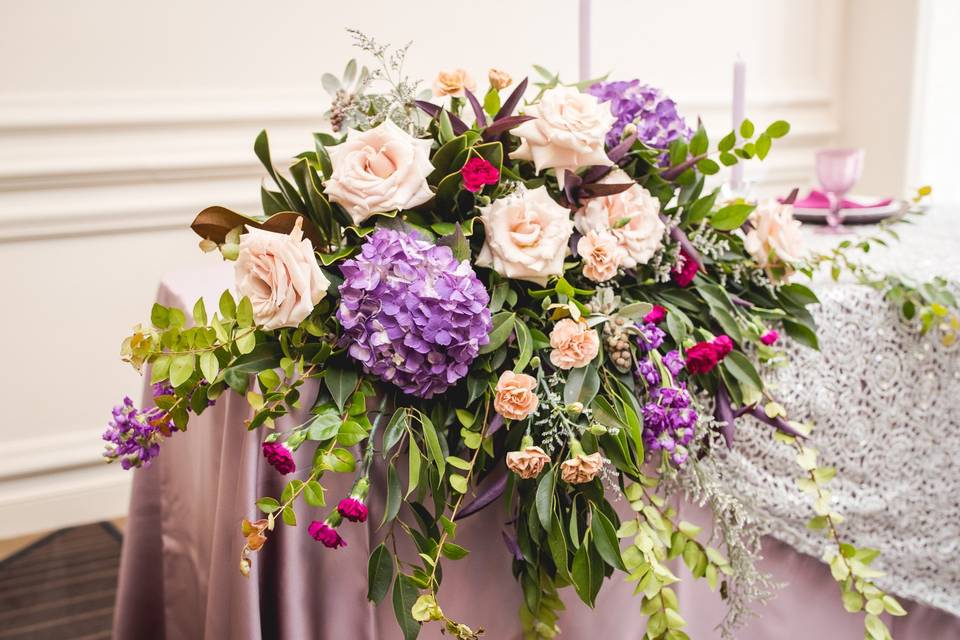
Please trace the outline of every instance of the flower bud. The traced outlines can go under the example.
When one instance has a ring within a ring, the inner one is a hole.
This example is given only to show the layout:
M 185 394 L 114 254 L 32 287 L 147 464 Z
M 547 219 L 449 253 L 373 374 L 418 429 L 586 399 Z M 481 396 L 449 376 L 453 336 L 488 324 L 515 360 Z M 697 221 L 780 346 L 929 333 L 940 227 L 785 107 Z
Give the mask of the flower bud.
M 592 435 L 599 436 L 603 435 L 608 433 L 608 429 L 603 425 L 599 423 L 595 422 L 589 426 L 588 430 Z
M 565 408 L 568 414 L 572 416 L 579 416 L 583 412 L 584 408 L 583 404 L 580 402 L 572 402 L 574 403 L 567 404 Z

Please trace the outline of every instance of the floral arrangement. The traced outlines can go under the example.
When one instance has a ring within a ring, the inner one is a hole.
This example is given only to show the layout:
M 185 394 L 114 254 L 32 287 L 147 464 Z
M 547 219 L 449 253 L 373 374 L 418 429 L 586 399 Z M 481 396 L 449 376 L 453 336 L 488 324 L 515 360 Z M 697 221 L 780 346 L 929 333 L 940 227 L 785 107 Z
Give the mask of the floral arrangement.
M 834 470 L 818 465 L 809 426 L 793 419 L 765 386 L 763 371 L 782 359 L 785 339 L 817 348 L 816 328 L 807 307 L 818 298 L 790 276 L 811 268 L 790 203 L 727 201 L 704 183 L 723 166 L 765 157 L 790 126 L 779 120 L 760 130 L 750 120 L 712 144 L 703 126 L 689 124 L 663 92 L 635 81 L 565 85 L 547 72 L 529 101 L 528 82 L 491 69 L 485 94 L 463 70 L 439 73 L 429 102 L 402 72 L 403 54 L 353 34 L 381 66 L 371 72 L 350 62 L 342 78 L 323 76 L 333 98 L 329 116 L 332 132 L 314 134 L 314 148 L 299 155 L 286 176 L 275 168 L 264 131 L 253 147 L 275 186 L 262 188 L 263 216 L 247 217 L 217 206 L 200 212 L 193 224 L 203 247 L 235 262 L 235 294 L 225 291 L 214 314 L 198 299 L 189 324 L 184 310 L 154 305 L 149 323 L 124 341 L 123 354 L 138 370 L 148 365 L 155 406 L 141 412 L 128 400 L 114 411 L 106 456 L 128 468 L 148 464 L 176 434 L 224 393 L 243 394 L 251 409 L 247 429 L 261 429 L 263 455 L 279 474 L 299 472 L 280 495 L 258 499 L 260 518 L 242 521 L 244 575 L 275 527 L 309 520 L 305 533 L 332 551 L 351 543 L 352 522 L 378 521 L 386 540 L 410 534 L 420 554 L 398 558 L 390 544 L 377 545 L 370 558 L 369 599 L 377 603 L 390 594 L 403 637 L 416 638 L 422 624 L 436 621 L 458 639 L 483 633 L 444 615 L 438 568 L 469 553 L 455 542 L 460 521 L 486 507 L 509 512 L 503 538 L 524 594 L 519 617 L 528 638 L 555 638 L 561 592 L 568 590 L 592 606 L 605 579 L 619 573 L 635 583 L 650 638 L 685 638 L 669 560 L 677 558 L 731 603 L 723 631 L 732 633 L 754 599 L 766 599 L 774 585 L 755 569 L 759 519 L 719 473 L 726 448 L 735 446 L 737 420 L 757 419 L 796 452 L 798 485 L 813 498 L 811 527 L 823 530 L 835 544 L 828 561 L 848 611 L 864 611 L 868 637 L 887 638 L 879 613 L 904 614 L 898 602 L 872 584 L 874 551 L 842 542 L 828 487 Z M 684 493 L 713 507 L 717 526 L 712 540 L 678 517 L 667 496 Z M 355 475 L 350 495 L 326 497 L 321 480 L 332 472 Z M 307 445 L 314 451 L 309 469 L 298 470 L 292 453 Z M 369 513 L 368 492 L 385 492 L 385 512 Z M 294 410 L 308 410 L 308 420 L 292 427 L 279 420 Z M 371 486 L 372 464 L 385 465 L 386 486 Z

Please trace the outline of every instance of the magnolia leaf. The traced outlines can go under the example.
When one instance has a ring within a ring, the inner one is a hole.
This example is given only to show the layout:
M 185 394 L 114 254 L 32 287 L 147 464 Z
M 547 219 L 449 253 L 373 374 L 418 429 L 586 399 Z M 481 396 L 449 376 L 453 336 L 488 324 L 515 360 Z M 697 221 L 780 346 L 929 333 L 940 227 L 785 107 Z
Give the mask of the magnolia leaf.
M 211 206 L 201 211 L 195 218 L 191 226 L 195 233 L 202 238 L 221 244 L 225 241 L 228 233 L 233 229 L 242 225 L 248 228 L 255 228 L 285 234 L 289 234 L 298 219 L 302 220 L 302 228 L 304 236 L 309 239 L 316 249 L 324 248 L 322 237 L 317 229 L 310 220 L 298 213 L 290 211 L 285 211 L 275 214 L 264 220 L 246 216 L 221 206 Z

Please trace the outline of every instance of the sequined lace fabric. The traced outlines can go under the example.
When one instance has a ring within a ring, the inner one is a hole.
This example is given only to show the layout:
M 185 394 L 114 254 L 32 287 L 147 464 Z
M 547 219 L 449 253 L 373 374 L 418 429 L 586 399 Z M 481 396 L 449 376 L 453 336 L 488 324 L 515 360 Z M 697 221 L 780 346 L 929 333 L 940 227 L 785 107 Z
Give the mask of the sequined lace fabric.
M 960 479 L 960 347 L 944 347 L 934 335 L 920 336 L 875 289 L 849 281 L 834 282 L 818 275 L 811 284 L 822 302 L 812 310 L 818 324 L 821 348 L 819 352 L 794 345 L 788 347 L 789 365 L 768 371 L 773 392 L 794 419 L 809 420 L 816 426 L 810 444 L 820 452 L 819 464 L 834 466 L 838 474 L 829 486 L 833 493 L 833 508 L 846 518 L 840 528 L 841 536 L 856 546 L 878 549 L 882 555 L 873 565 L 887 573 L 876 584 L 892 593 L 960 615 Z M 744 417 L 738 421 L 736 446 L 729 456 L 737 491 L 752 499 L 759 512 L 768 516 L 769 533 L 800 551 L 818 557 L 830 546 L 825 536 L 805 526 L 813 514 L 810 497 L 797 489 L 794 450 L 774 440 L 769 427 Z M 896 272 L 920 280 L 940 275 L 960 282 L 960 226 L 953 219 L 960 211 L 934 210 L 911 225 L 899 225 L 902 241 L 863 258 L 882 272 Z M 819 251 L 846 238 L 809 235 L 808 239 Z

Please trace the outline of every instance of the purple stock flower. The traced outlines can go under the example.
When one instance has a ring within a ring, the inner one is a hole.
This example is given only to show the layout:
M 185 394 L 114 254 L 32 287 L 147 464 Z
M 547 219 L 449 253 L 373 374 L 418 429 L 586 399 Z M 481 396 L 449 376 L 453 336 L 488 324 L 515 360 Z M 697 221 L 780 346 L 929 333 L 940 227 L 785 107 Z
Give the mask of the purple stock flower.
M 607 135 L 607 146 L 612 147 L 620 142 L 625 127 L 632 123 L 636 125 L 638 139 L 648 146 L 665 150 L 674 139 L 681 138 L 689 140 L 693 133 L 677 110 L 675 102 L 664 95 L 660 89 L 647 85 L 641 85 L 639 80 L 625 81 L 602 82 L 592 85 L 586 92 L 595 96 L 602 102 L 609 102 L 616 121 Z
M 653 389 L 650 394 L 652 401 L 643 407 L 643 438 L 648 451 L 667 451 L 673 463 L 678 466 L 684 463 L 688 456 L 687 446 L 693 438 L 699 415 L 692 406 L 691 398 L 685 387 L 665 388 Z
M 658 349 L 663 343 L 666 333 L 655 324 L 651 323 L 646 323 L 642 325 L 637 325 L 640 330 L 638 338 L 638 343 L 641 349 L 648 352 Z
M 341 345 L 349 347 L 349 354 L 363 365 L 365 371 L 397 386 L 406 393 L 427 399 L 445 391 L 466 375 L 481 346 L 487 344 L 492 326 L 488 293 L 467 261 L 456 261 L 450 248 L 423 241 L 416 234 L 381 228 L 369 236 L 358 257 L 345 261 L 341 268 L 345 280 L 340 287 L 341 302 L 336 315 L 344 330 Z
M 661 383 L 661 376 L 654 363 L 647 359 L 638 360 L 636 367 L 637 372 L 645 381 L 650 387 L 658 387 Z
M 685 363 L 682 357 L 677 350 L 671 350 L 663 356 L 663 363 L 673 376 L 676 376 L 684 369 Z
M 168 415 L 156 406 L 146 410 L 137 409 L 130 397 L 124 397 L 122 404 L 115 407 L 112 412 L 113 417 L 102 437 L 107 443 L 104 456 L 110 462 L 118 460 L 124 469 L 137 468 L 144 466 L 149 466 L 150 460 L 159 454 L 159 446 L 165 437 L 171 435 L 173 426 Z

